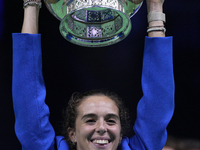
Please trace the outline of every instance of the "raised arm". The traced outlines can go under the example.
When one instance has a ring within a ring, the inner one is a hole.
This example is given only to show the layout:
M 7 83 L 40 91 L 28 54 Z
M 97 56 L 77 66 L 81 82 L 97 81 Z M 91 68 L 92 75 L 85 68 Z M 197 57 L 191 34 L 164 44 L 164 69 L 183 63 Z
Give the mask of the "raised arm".
M 166 128 L 172 117 L 174 109 L 174 86 L 172 49 L 172 37 L 165 37 L 165 33 L 163 21 L 162 6 L 164 1 L 158 0 L 147 0 L 147 5 L 149 25 L 149 29 L 151 29 L 148 34 L 149 37 L 145 37 L 145 46 L 143 60 L 142 80 L 142 84 L 143 96 L 139 102 L 137 108 L 137 118 L 135 124 L 133 128 L 136 135 L 130 138 L 129 145 L 132 150 L 138 149 L 157 150 L 161 150 L 166 142 L 167 136 L 167 132 Z M 149 16 L 152 11 L 155 16 Z
M 55 142 L 55 135 L 54 130 L 49 121 L 49 107 L 45 104 L 46 92 L 45 86 L 42 73 L 42 63 L 41 40 L 41 36 L 38 32 L 38 20 L 39 8 L 38 1 L 29 1 L 32 6 L 25 5 L 24 12 L 24 20 L 22 29 L 22 33 L 14 33 L 13 36 L 13 80 L 12 84 L 13 104 L 15 116 L 15 131 L 18 138 L 24 150 L 53 150 Z

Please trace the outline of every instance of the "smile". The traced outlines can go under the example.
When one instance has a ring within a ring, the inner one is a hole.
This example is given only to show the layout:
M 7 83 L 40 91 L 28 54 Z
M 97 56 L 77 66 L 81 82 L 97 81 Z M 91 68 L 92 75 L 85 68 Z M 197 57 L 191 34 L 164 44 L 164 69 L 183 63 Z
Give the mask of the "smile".
M 92 142 L 96 144 L 108 144 L 110 142 L 107 140 L 93 140 Z

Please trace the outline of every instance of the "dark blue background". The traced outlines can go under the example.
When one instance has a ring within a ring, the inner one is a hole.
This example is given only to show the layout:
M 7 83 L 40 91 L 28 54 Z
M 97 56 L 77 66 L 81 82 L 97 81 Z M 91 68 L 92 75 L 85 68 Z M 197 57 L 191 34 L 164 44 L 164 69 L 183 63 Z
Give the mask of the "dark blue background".
M 62 121 L 62 110 L 73 92 L 79 91 L 79 92 L 102 88 L 118 93 L 124 100 L 126 105 L 133 110 L 132 115 L 132 120 L 135 120 L 135 109 L 138 101 L 142 95 L 140 84 L 140 79 L 142 67 L 142 60 L 144 44 L 144 37 L 147 35 L 146 30 L 147 25 L 146 16 L 146 6 L 145 2 L 138 13 L 131 19 L 133 27 L 130 34 L 126 39 L 119 43 L 114 45 L 102 48 L 87 48 L 74 45 L 66 41 L 59 33 L 59 21 L 51 15 L 45 6 L 41 9 L 40 18 L 40 33 L 42 33 L 43 65 L 43 70 L 47 91 L 47 97 L 46 101 L 50 108 L 51 114 L 50 119 L 58 134 L 60 130 L 60 121 Z M 167 30 L 166 35 L 174 37 L 174 72 L 176 87 L 175 97 L 176 103 L 175 113 L 168 127 L 169 133 L 174 136 L 184 138 L 195 138 L 200 139 L 200 132 L 199 128 L 200 124 L 200 63 L 199 59 L 200 41 L 200 0 L 194 0 L 190 1 L 182 0 L 166 0 L 164 7 L 164 12 L 166 13 L 167 21 L 165 25 Z M 6 0 L 0 5 L 1 13 L 0 32 L 2 28 L 0 43 L 0 99 L 1 103 L 0 108 L 0 146 L 2 150 L 21 149 L 20 145 L 14 133 L 14 114 L 12 104 L 11 86 L 12 78 L 12 38 L 11 33 L 21 31 L 23 15 L 22 1 L 12 1 Z
M 2 34 L 3 30 L 2 32 L 3 28 L 4 23 L 2 22 L 4 22 L 3 17 L 3 9 L 4 11 L 3 6 L 3 2 L 4 1 L 0 0 L 0 41 L 2 37 L 3 32 Z

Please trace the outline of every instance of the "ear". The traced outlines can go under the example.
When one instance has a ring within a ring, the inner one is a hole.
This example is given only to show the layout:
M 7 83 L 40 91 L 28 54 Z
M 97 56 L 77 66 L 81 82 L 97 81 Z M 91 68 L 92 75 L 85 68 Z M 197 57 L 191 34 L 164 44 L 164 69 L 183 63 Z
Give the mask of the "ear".
M 76 143 L 76 139 L 75 130 L 74 129 L 69 127 L 67 131 L 68 131 L 68 135 L 72 143 Z
M 121 132 L 120 137 L 120 143 L 121 143 L 123 135 Z

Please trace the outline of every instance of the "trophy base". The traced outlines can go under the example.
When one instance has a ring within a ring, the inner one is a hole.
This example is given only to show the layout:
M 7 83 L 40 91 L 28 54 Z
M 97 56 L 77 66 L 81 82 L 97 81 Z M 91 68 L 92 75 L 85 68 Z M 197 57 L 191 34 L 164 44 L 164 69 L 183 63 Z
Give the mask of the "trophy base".
M 61 20 L 60 27 L 59 26 L 60 30 L 62 36 L 68 41 L 77 45 L 88 47 L 101 47 L 111 45 L 116 43 L 122 40 L 126 37 L 127 37 L 130 32 L 131 28 L 131 22 L 128 16 L 124 13 L 115 9 L 104 6 L 91 6 L 93 7 L 84 8 L 74 11 L 68 14 Z

